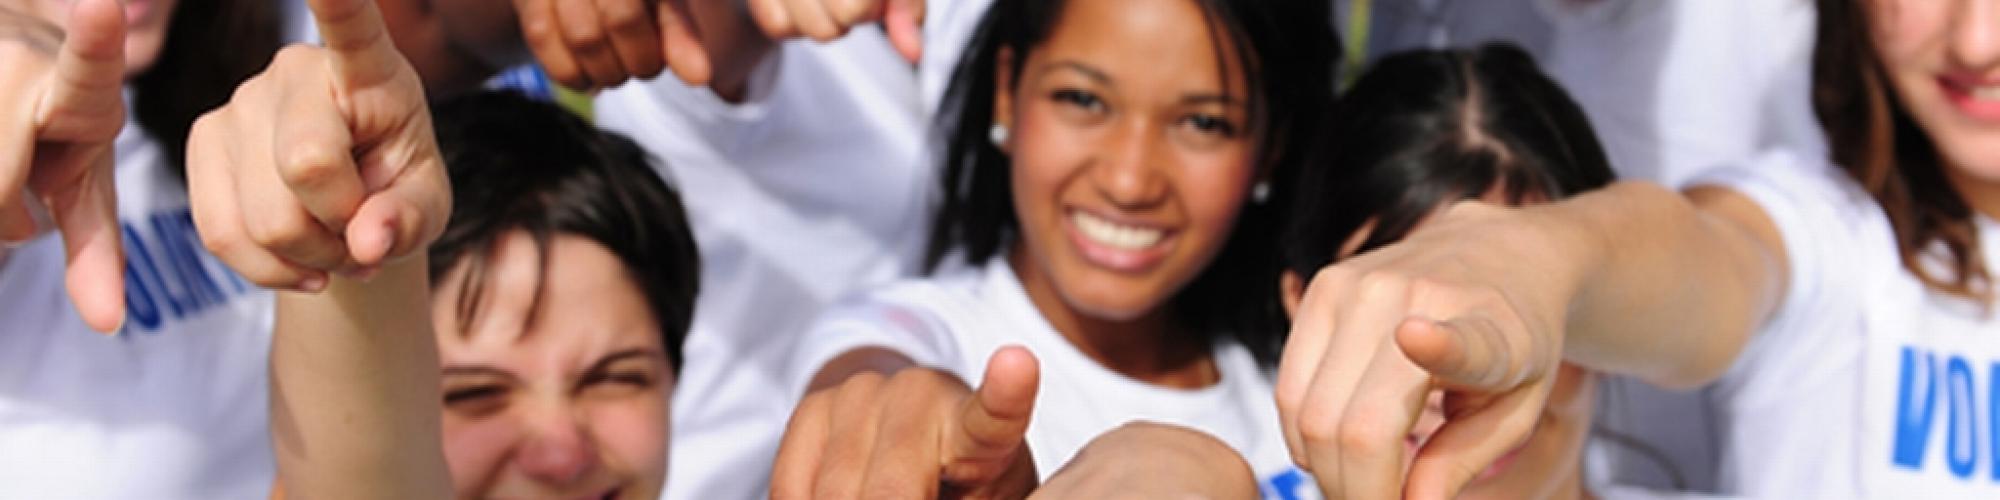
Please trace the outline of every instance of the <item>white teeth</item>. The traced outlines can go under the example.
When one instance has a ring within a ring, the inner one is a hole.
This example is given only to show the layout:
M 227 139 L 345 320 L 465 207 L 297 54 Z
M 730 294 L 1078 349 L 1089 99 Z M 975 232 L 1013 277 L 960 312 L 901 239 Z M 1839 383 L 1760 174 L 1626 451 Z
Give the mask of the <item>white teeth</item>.
M 1081 211 L 1074 211 L 1072 215 L 1072 221 L 1082 235 L 1091 240 L 1110 247 L 1126 250 L 1141 250 L 1152 246 L 1163 240 L 1164 232 L 1157 229 L 1120 225 Z
M 2000 101 L 2000 85 L 1988 85 L 1984 86 L 1973 87 L 1970 91 L 1970 95 L 1973 99 L 1983 101 Z

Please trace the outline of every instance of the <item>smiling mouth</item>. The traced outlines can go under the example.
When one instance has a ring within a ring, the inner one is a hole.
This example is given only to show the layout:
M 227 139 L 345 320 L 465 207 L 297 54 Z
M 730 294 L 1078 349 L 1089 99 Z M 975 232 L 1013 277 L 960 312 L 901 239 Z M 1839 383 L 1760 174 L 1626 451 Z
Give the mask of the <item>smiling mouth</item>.
M 1118 250 L 1134 251 L 1143 250 L 1157 245 L 1165 236 L 1165 231 L 1157 229 L 1119 224 L 1093 215 L 1083 211 L 1072 211 L 1071 220 L 1081 235 L 1096 243 Z
M 1174 231 L 1158 228 L 1119 222 L 1079 209 L 1069 211 L 1064 227 L 1073 246 L 1084 259 L 1094 266 L 1120 273 L 1137 274 L 1151 270 L 1165 260 L 1175 238 Z

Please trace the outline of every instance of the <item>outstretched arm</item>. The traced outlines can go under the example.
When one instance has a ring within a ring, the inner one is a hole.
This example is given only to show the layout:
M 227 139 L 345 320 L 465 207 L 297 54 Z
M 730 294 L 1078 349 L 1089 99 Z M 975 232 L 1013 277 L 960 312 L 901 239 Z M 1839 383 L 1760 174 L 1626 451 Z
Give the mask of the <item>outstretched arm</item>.
M 1684 195 L 1645 183 L 1622 183 L 1600 191 L 1549 205 L 1513 209 L 1466 201 L 1445 209 L 1400 243 L 1331 266 L 1315 277 L 1302 302 L 1280 366 L 1276 397 L 1295 461 L 1311 472 L 1330 496 L 1447 498 L 1533 430 L 1563 357 L 1594 370 L 1630 374 L 1670 387 L 1698 385 L 1719 376 L 1777 305 L 1787 273 L 1782 239 L 1767 215 L 1746 197 L 1720 188 L 1697 190 Z M 1448 405 L 1460 409 L 1416 455 L 1405 477 L 1403 439 L 1420 412 L 1429 390 L 1446 389 Z
M 428 317 L 426 250 L 450 216 L 451 197 L 420 81 L 405 59 L 396 51 L 373 0 L 310 0 L 326 46 L 292 46 L 280 53 L 267 70 L 245 83 L 227 104 L 199 120 L 189 138 L 189 186 L 195 221 L 207 248 L 248 280 L 279 291 L 279 317 L 271 355 L 272 430 L 281 486 L 293 498 L 448 498 L 452 490 L 442 449 L 438 356 Z

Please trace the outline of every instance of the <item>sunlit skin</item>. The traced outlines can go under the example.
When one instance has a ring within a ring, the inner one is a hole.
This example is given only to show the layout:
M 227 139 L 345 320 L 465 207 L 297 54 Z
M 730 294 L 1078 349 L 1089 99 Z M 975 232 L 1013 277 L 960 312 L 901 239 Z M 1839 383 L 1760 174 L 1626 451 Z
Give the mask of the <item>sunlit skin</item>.
M 128 78 L 149 70 L 158 60 L 165 43 L 168 28 L 181 0 L 125 0 L 127 19 L 126 45 L 125 50 Z M 72 0 L 32 0 L 36 14 L 57 26 L 65 25 Z
M 1011 52 L 1003 52 L 995 121 L 1013 130 L 1004 148 L 1012 159 L 1013 202 L 1022 230 L 1008 260 L 1042 315 L 1072 343 L 1104 365 L 1129 376 L 1168 386 L 1206 386 L 1217 380 L 1206 343 L 1170 341 L 1172 328 L 1166 304 L 1213 260 L 1229 236 L 1256 174 L 1253 130 L 1242 63 L 1229 58 L 1235 49 L 1210 37 L 1210 26 L 1197 4 L 1184 0 L 1153 0 L 1138 8 L 1132 0 L 1080 0 L 1071 2 L 1048 40 L 1029 54 L 1015 87 L 1009 87 Z M 1078 214 L 1160 237 L 1148 245 L 1111 245 L 1079 228 Z
M 1595 403 L 1596 377 L 1584 368 L 1563 362 L 1558 371 L 1547 404 L 1528 439 L 1475 477 L 1457 498 L 1506 500 L 1521 499 L 1566 500 L 1590 497 L 1581 480 L 1582 449 L 1589 435 Z M 1450 412 L 1444 402 L 1444 391 L 1430 392 L 1420 416 L 1406 439 L 1405 468 L 1409 467 L 1418 450 L 1445 422 Z M 1287 271 L 1280 286 L 1288 314 L 1295 311 L 1305 286 L 1296 274 Z M 1373 231 L 1374 224 L 1371 220 L 1343 242 L 1339 257 L 1342 261 L 1352 256 Z M 1504 188 L 1496 186 L 1479 197 L 1484 203 L 1508 204 Z M 1522 201 L 1527 204 L 1546 203 L 1546 197 L 1531 194 Z
M 568 235 L 553 236 L 544 260 L 531 236 L 519 230 L 503 235 L 488 260 L 476 308 L 463 323 L 458 309 L 470 266 L 460 262 L 438 283 L 432 310 L 441 354 L 445 450 L 456 491 L 462 498 L 655 499 L 663 489 L 667 459 L 669 402 L 675 379 L 661 343 L 658 323 L 621 260 L 595 241 Z
M 1973 207 L 1989 217 L 2000 217 L 2000 0 L 1867 0 L 1877 50 L 1896 97 L 1937 148 L 1945 162 L 1945 174 Z

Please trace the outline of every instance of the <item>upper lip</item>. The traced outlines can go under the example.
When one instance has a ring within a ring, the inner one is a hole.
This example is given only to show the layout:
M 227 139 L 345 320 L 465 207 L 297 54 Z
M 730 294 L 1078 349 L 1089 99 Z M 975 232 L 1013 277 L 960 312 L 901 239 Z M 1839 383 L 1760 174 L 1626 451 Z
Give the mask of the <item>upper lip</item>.
M 1993 86 L 2000 86 L 2000 75 L 1990 76 L 1968 72 L 1957 72 L 1940 76 L 1941 81 L 1948 85 L 1964 89 Z
M 1082 207 L 1071 207 L 1072 211 L 1082 213 L 1118 225 L 1170 232 L 1174 231 L 1170 225 L 1129 216 L 1113 211 L 1105 211 Z

